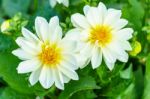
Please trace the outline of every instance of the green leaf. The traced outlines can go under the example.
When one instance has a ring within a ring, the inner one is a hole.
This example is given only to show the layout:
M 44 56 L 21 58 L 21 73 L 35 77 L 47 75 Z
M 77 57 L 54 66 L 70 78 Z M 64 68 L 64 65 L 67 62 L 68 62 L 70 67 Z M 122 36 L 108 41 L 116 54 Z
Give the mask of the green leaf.
M 82 3 L 84 1 L 80 0 L 70 0 L 70 5 L 78 5 Z
M 142 20 L 144 16 L 144 8 L 142 6 L 141 2 L 140 2 L 136 0 L 128 0 L 128 1 L 130 5 L 128 5 L 124 6 L 122 12 L 123 10 L 123 18 L 124 16 L 127 20 L 128 18 L 129 23 L 130 21 L 129 25 L 131 25 L 137 30 L 139 30 L 142 26 Z
M 11 54 L 9 53 L 0 53 L 0 76 L 2 76 L 2 77 L 7 83 L 10 87 L 22 93 L 29 94 L 33 94 L 37 91 L 39 92 L 43 92 L 43 89 L 41 87 L 37 86 L 32 86 L 32 88 L 29 84 L 27 76 L 22 74 L 18 74 L 16 69 L 20 60 Z
M 146 68 L 145 79 L 145 85 L 144 88 L 145 86 L 144 91 L 143 99 L 150 99 L 150 93 L 149 95 L 150 87 L 150 53 L 147 58 L 146 64 Z
M 15 45 L 14 42 L 10 37 L 0 33 L 0 52 L 5 52 L 14 48 Z
M 103 64 L 96 69 L 96 70 L 99 77 L 99 81 L 101 86 L 104 86 L 110 82 L 110 78 L 109 80 L 110 76 L 109 71 L 106 66 L 106 65 Z
M 81 91 L 74 94 L 70 99 L 95 99 L 97 97 L 95 93 L 91 90 L 84 90 L 86 91 Z
M 15 15 L 16 13 L 20 12 L 24 13 L 27 12 L 30 2 L 30 0 L 3 0 L 2 5 L 4 10 L 7 15 L 11 17 Z
M 2 86 L 0 89 L 0 97 L 4 89 Z
M 114 98 L 118 97 L 118 95 L 122 93 L 122 92 L 126 90 L 127 87 L 131 84 L 131 80 L 119 78 L 120 77 L 115 77 L 117 78 L 111 79 L 111 83 L 109 83 L 105 88 L 104 86 L 102 90 L 101 91 L 100 96 L 105 96 L 110 98 Z
M 107 84 L 111 82 L 111 79 L 115 77 L 120 75 L 120 71 L 124 66 L 124 64 L 117 64 L 115 65 L 113 70 L 111 71 L 108 69 L 106 65 L 104 65 L 104 63 L 96 69 L 96 71 L 99 77 L 100 86 L 107 86 Z
M 96 83 L 94 79 L 92 77 L 88 76 L 89 77 L 79 77 L 81 78 L 77 81 L 71 81 L 70 83 L 66 84 L 64 92 L 63 90 L 59 97 L 59 99 L 68 99 L 74 94 L 77 92 L 84 90 L 95 89 L 99 89 L 100 87 L 96 85 Z
M 132 71 L 132 65 L 130 65 L 127 69 L 120 71 L 120 74 L 121 78 L 128 79 L 129 79 L 133 76 Z
M 126 99 L 131 98 L 132 95 L 132 99 L 136 99 L 135 96 L 136 98 L 135 92 L 136 94 L 135 89 L 135 85 L 134 80 L 132 80 L 132 83 L 123 90 L 119 93 L 121 94 L 118 94 L 117 99 Z M 134 76 L 133 77 L 132 65 L 129 66 L 129 67 L 124 70 L 120 71 L 120 77 L 124 79 L 133 79 L 133 78 Z
M 127 87 L 125 91 L 120 94 L 117 98 L 118 99 L 132 99 L 130 98 L 135 99 L 136 99 L 135 96 L 136 98 L 135 88 L 134 90 L 135 85 L 136 84 L 132 83 L 128 86 L 130 87 Z
M 133 80 L 132 69 L 132 68 L 130 65 L 127 69 L 123 70 L 122 70 L 125 65 L 123 64 L 118 64 L 120 63 L 116 64 L 113 70 L 112 71 L 108 70 L 106 66 L 104 65 L 103 65 L 97 69 L 97 72 L 99 76 L 100 81 L 100 85 L 102 85 L 103 86 L 101 90 L 100 91 L 100 96 L 110 98 L 115 98 L 115 99 L 119 97 L 119 95 L 120 95 L 127 90 L 128 86 L 130 85 Z
M 8 87 L 3 90 L 1 96 L 0 94 L 0 99 L 34 99 L 35 97 L 36 96 L 31 96 L 24 94 L 19 93 L 12 89 Z
M 135 84 L 136 98 L 137 98 L 141 99 L 143 94 L 144 86 L 144 78 L 142 66 L 139 66 L 135 72 L 134 70 L 134 83 L 135 81 L 134 85 Z

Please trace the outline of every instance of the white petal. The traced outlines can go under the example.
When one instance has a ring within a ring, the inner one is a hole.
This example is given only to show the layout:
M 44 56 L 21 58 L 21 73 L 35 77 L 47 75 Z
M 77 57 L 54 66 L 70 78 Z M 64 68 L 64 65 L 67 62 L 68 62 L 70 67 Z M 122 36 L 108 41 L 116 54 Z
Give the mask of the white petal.
M 58 72 L 61 83 L 64 84 L 64 79 L 62 73 L 60 71 Z
M 12 50 L 13 55 L 14 55 L 20 58 L 21 60 L 25 60 L 33 58 L 33 56 L 21 49 L 17 49 L 13 51 Z
M 84 45 L 83 48 L 84 49 L 81 49 L 80 53 L 86 57 L 88 58 L 91 57 L 93 46 L 90 44 L 88 43 Z
M 113 43 L 108 46 L 110 47 L 108 47 L 117 59 L 123 62 L 127 62 L 128 58 L 128 55 L 122 47 L 120 47 L 118 43 Z
M 113 70 L 114 66 L 114 63 L 108 62 L 106 59 L 105 62 L 107 66 L 109 69 L 109 70 Z
M 116 58 L 113 53 L 113 51 L 111 51 L 111 50 L 107 48 L 103 48 L 102 51 L 104 58 L 104 60 L 108 68 L 111 70 L 114 68 L 114 63 L 116 62 Z
M 79 29 L 75 29 L 77 28 L 73 29 L 72 29 L 67 32 L 64 38 L 64 39 L 76 41 L 80 39 L 80 34 L 81 34 Z
M 26 39 L 35 43 L 38 43 L 39 41 L 39 39 L 31 32 L 25 28 L 22 28 L 22 33 L 23 35 Z
M 77 62 L 77 61 L 74 55 L 70 54 L 63 54 L 64 56 L 64 61 L 61 63 L 66 64 L 67 67 L 68 65 L 68 68 L 72 68 L 73 70 L 77 70 L 78 69 Z
M 35 22 L 35 26 L 36 32 L 39 37 L 40 38 L 44 41 L 47 41 L 49 38 L 49 26 L 47 20 L 42 17 L 36 17 Z
M 64 39 L 60 42 L 60 46 L 65 49 L 63 50 L 66 52 L 71 52 L 75 51 L 75 50 L 77 46 L 77 42 L 72 40 L 66 40 Z
M 65 75 L 70 78 L 74 80 L 78 80 L 79 78 L 77 74 L 73 69 L 72 71 L 72 68 L 68 67 L 70 66 L 66 66 L 69 64 L 61 63 L 59 67 L 58 65 L 58 69 Z
M 97 25 L 102 23 L 102 17 L 101 13 L 98 8 L 91 7 L 88 11 L 87 16 L 86 16 L 89 23 L 93 26 Z
M 60 71 L 57 69 L 57 66 L 54 70 L 53 68 L 53 72 L 55 84 L 56 87 L 63 90 L 64 88 L 64 84 L 61 82 L 59 74 Z
M 86 57 L 82 54 L 81 53 L 77 53 L 75 54 L 77 61 L 77 65 L 78 63 L 77 67 L 78 65 L 81 69 L 88 65 L 90 61 L 90 58 Z
M 128 40 L 132 38 L 132 36 L 133 30 L 130 28 L 126 28 L 122 29 L 116 32 L 116 37 L 121 40 Z
M 84 18 L 86 17 L 78 13 L 75 14 L 74 13 L 71 17 L 71 21 L 75 27 L 77 27 L 83 29 L 84 28 L 85 29 L 89 27 L 90 25 L 88 23 L 86 18 Z
M 116 61 L 116 57 L 114 56 L 112 51 L 111 50 L 107 48 L 103 48 L 102 51 L 104 57 L 105 63 L 106 61 L 110 63 L 114 63 Z
M 113 26 L 114 29 L 118 30 L 122 28 L 128 24 L 128 21 L 124 19 L 120 19 L 114 23 Z
M 41 69 L 41 73 L 39 79 L 39 80 L 42 86 L 47 89 L 48 88 L 49 88 L 53 85 L 54 81 L 52 70 L 47 66 L 43 66 L 42 71 Z
M 123 51 L 122 53 L 123 54 L 118 56 L 118 60 L 122 61 L 123 62 L 127 62 L 129 57 L 127 52 Z
M 59 26 L 59 20 L 58 16 L 55 16 L 51 18 L 49 22 L 50 34 L 51 36 L 55 31 L 57 26 Z
M 75 52 L 79 53 L 83 51 L 81 50 L 84 50 L 85 47 L 89 47 L 85 45 L 89 44 L 87 42 L 79 41 L 81 40 L 77 41 L 77 47 Z
M 108 9 L 107 13 L 105 17 L 104 24 L 108 25 L 112 25 L 113 24 L 119 19 L 120 19 L 121 15 L 121 11 L 120 10 L 112 9 Z
M 106 6 L 101 2 L 100 2 L 98 6 L 99 12 L 99 14 L 102 18 L 103 21 L 106 15 L 107 11 L 107 10 Z
M 100 48 L 96 47 L 93 49 L 93 51 L 91 61 L 93 69 L 94 69 L 101 65 L 102 59 L 102 53 Z
M 86 16 L 90 8 L 90 7 L 91 6 L 88 5 L 84 6 L 83 10 L 85 15 Z
M 60 26 L 57 26 L 55 29 L 54 33 L 50 36 L 52 36 L 50 40 L 50 41 L 55 42 L 59 42 L 61 40 L 62 36 L 62 30 Z
M 81 41 L 82 41 L 86 42 L 89 38 L 90 30 L 88 29 L 86 29 L 82 31 L 80 36 L 82 37 L 80 37 Z
M 53 8 L 56 4 L 57 3 L 56 0 L 49 0 L 51 7 Z
M 120 41 L 119 40 L 120 45 L 124 50 L 131 51 L 132 49 L 132 48 L 129 42 L 124 40 Z
M 38 69 L 32 72 L 29 78 L 29 81 L 31 85 L 33 85 L 37 83 L 38 82 L 41 71 L 41 68 L 38 68 Z
M 62 3 L 63 0 L 57 0 L 58 3 Z
M 69 5 L 69 0 L 63 0 L 62 2 L 67 8 Z
M 70 78 L 69 78 L 62 73 L 62 75 L 64 83 L 68 83 L 70 80 Z
M 41 66 L 41 63 L 39 61 L 39 59 L 38 61 L 35 57 L 34 59 L 28 60 L 21 62 L 17 68 L 18 73 L 27 73 L 31 72 L 35 70 Z
M 39 45 L 36 45 L 32 42 L 30 42 L 21 37 L 19 37 L 16 39 L 16 43 L 25 51 L 33 55 L 36 55 L 41 49 Z
M 58 16 L 53 16 L 55 17 L 50 18 L 49 23 L 50 28 L 54 27 L 53 26 L 53 24 L 55 28 L 58 24 L 59 26 L 59 20 Z

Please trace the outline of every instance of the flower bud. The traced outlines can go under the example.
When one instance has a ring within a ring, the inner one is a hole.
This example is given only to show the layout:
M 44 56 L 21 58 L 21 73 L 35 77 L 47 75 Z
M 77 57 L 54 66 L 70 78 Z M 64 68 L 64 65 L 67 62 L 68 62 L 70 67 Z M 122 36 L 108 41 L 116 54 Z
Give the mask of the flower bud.
M 1 26 L 1 32 L 5 34 L 9 34 L 7 30 L 10 28 L 10 19 L 5 21 L 4 21 Z
M 132 49 L 133 50 L 128 53 L 132 56 L 135 56 L 141 52 L 142 46 L 141 48 L 141 43 L 137 41 L 135 41 L 131 44 L 132 48 Z

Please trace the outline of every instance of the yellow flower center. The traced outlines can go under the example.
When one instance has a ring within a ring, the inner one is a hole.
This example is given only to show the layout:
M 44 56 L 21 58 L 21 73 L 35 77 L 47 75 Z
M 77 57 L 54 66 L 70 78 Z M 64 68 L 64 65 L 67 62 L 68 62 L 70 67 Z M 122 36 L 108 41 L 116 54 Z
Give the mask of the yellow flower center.
M 102 47 L 111 42 L 112 38 L 112 34 L 111 33 L 112 29 L 108 26 L 102 26 L 98 25 L 93 28 L 91 28 L 90 33 L 88 40 L 90 43 L 95 44 L 96 42 Z
M 59 64 L 59 63 L 62 58 L 61 52 L 61 48 L 60 48 L 55 44 L 43 44 L 42 49 L 42 51 L 39 55 L 39 57 L 43 64 L 50 65 L 54 65 Z

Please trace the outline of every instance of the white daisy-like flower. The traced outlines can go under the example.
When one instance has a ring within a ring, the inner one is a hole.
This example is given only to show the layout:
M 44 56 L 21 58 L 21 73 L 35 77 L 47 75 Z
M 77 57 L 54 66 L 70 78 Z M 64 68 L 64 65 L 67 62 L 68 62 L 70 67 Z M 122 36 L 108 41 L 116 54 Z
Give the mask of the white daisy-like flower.
M 50 88 L 55 82 L 55 86 L 60 89 L 64 89 L 64 83 L 69 83 L 70 79 L 77 80 L 79 79 L 77 73 L 74 71 L 78 68 L 75 56 L 74 55 L 74 50 L 76 46 L 76 43 L 72 41 L 69 41 L 64 38 L 62 40 L 62 30 L 59 24 L 59 20 L 56 16 L 52 18 L 51 18 L 49 24 L 45 19 L 41 17 L 37 17 L 35 20 L 35 27 L 37 35 L 37 36 L 32 33 L 28 30 L 22 27 L 22 31 L 23 37 L 18 37 L 16 41 L 16 43 L 21 47 L 18 49 L 13 51 L 12 53 L 17 56 L 22 60 L 23 60 L 19 65 L 17 69 L 18 73 L 27 73 L 31 72 L 31 74 L 29 78 L 31 85 L 35 84 L 39 81 L 44 88 Z
M 67 36 L 67 38 L 78 41 L 80 46 L 80 49 L 77 56 L 79 57 L 78 59 L 79 63 L 80 65 L 81 64 L 80 60 L 81 60 L 88 62 L 91 61 L 91 62 L 93 69 L 94 69 L 101 65 L 102 61 L 102 57 L 103 58 L 107 66 L 110 70 L 112 70 L 117 59 L 123 62 L 127 62 L 128 58 L 128 53 L 125 51 L 129 51 L 132 50 L 132 49 L 128 40 L 133 37 L 132 36 L 133 30 L 130 28 L 123 28 L 127 25 L 128 21 L 124 19 L 121 18 L 121 11 L 119 10 L 114 9 L 110 8 L 108 10 L 104 4 L 100 2 L 98 6 L 99 7 L 92 7 L 88 6 L 88 5 L 83 8 L 85 16 L 81 14 L 77 13 L 72 15 L 71 20 L 75 28 L 69 31 L 66 36 Z M 83 63 L 82 61 L 82 65 L 79 66 L 82 68 L 84 67 Z M 88 59 L 86 60 L 85 60 L 85 56 Z M 79 58 L 80 55 L 82 59 Z M 84 56 L 84 60 L 83 58 Z
M 51 7 L 54 7 L 57 3 L 58 2 L 60 4 L 62 4 L 67 7 L 69 6 L 69 0 L 49 0 Z

